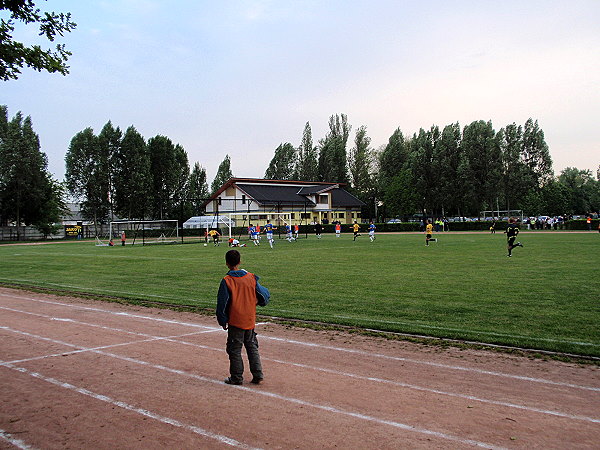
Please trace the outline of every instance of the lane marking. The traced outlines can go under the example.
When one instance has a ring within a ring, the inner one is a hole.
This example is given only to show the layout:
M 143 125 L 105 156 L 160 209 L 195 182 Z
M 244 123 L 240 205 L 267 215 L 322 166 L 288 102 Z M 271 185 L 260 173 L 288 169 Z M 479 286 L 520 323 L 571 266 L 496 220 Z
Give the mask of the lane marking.
M 491 449 L 503 449 L 503 448 L 479 441 L 410 425 L 399 422 L 383 419 L 360 413 L 320 404 L 261 390 L 257 390 L 242 386 L 226 386 L 239 389 L 250 393 L 317 409 L 332 413 L 351 417 L 362 420 L 390 426 L 407 431 L 410 431 L 468 445 Z M 4 366 L 52 383 L 81 393 L 159 420 L 163 417 L 147 411 L 90 391 L 31 371 L 25 368 L 18 367 L 10 363 L 0 363 L 0 366 Z M 145 361 L 93 349 L 87 349 L 91 352 L 175 374 L 202 381 L 223 386 L 223 382 L 202 376 Z M 39 336 L 39 339 L 54 341 L 63 345 L 83 349 L 75 345 Z M 164 418 L 173 422 L 165 422 L 177 426 L 190 427 L 194 426 L 182 424 L 174 419 Z M 5 327 L 0 328 L 19 334 L 25 334 L 33 337 L 34 335 Z
M 20 449 L 27 450 L 32 450 L 35 448 L 30 446 L 23 441 L 19 439 L 15 438 L 9 433 L 1 429 L 0 430 L 0 437 L 12 445 Z
M 255 449 L 232 438 L 212 432 L 194 425 L 184 423 L 172 418 L 167 417 L 151 411 L 134 406 L 122 401 L 116 400 L 108 396 L 94 392 L 54 378 L 45 376 L 37 372 L 34 372 L 22 367 L 18 367 L 11 364 L 1 364 L 3 366 L 63 388 L 70 390 L 124 409 L 153 419 L 165 424 L 174 426 L 217 441 L 226 445 L 247 449 Z
M 403 357 L 393 356 L 378 353 L 374 353 L 353 349 L 330 346 L 322 344 L 311 343 L 265 335 L 261 335 L 261 338 L 296 345 L 322 349 L 396 361 L 413 363 L 413 364 L 430 366 L 450 370 L 454 370 L 466 372 L 471 372 L 483 375 L 487 375 L 536 383 L 600 392 L 600 387 L 595 387 L 579 385 L 534 377 L 510 374 L 469 367 L 446 364 Z M 71 309 L 82 309 L 114 315 L 130 317 L 172 324 L 202 328 L 215 331 L 222 330 L 219 328 L 199 325 L 197 324 L 164 319 L 121 312 L 117 312 L 96 308 L 25 297 L 7 295 L 0 293 L 0 296 L 56 305 L 62 306 Z
M 270 358 L 262 357 L 261 359 L 281 364 L 358 379 L 380 383 L 385 383 L 414 390 L 463 399 L 539 413 L 596 423 L 600 423 L 600 420 L 585 416 L 569 414 L 558 411 L 543 409 L 522 405 L 477 397 L 470 395 L 444 391 L 397 381 L 388 380 L 381 378 L 364 376 L 348 372 L 344 372 L 332 369 Z M 156 340 L 162 340 L 221 353 L 222 349 L 194 343 L 177 340 L 183 337 L 192 336 L 211 332 L 213 331 L 202 331 L 174 336 L 157 336 L 93 324 L 70 319 L 74 324 L 96 327 L 146 337 L 150 339 L 126 343 L 109 345 L 101 347 L 95 347 L 91 349 L 77 350 L 11 361 L 7 363 L 15 364 L 54 357 L 81 353 L 93 350 L 99 350 L 121 346 L 149 342 Z M 28 314 L 53 320 L 58 320 L 48 315 L 16 310 L 12 308 L 0 307 L 2 309 Z M 43 338 L 22 331 L 22 333 L 39 339 Z

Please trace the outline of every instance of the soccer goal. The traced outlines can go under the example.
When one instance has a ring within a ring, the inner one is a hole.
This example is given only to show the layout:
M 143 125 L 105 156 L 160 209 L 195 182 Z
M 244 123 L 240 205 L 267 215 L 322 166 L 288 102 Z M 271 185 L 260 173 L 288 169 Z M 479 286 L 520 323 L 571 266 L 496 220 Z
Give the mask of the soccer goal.
M 117 221 L 110 222 L 109 235 L 115 243 L 135 245 L 135 243 L 141 241 L 142 245 L 165 244 L 171 244 L 180 243 L 179 236 L 178 220 L 139 220 Z M 122 240 L 123 232 L 125 240 Z
M 223 222 L 228 226 L 229 238 L 233 237 L 231 231 L 232 227 L 240 227 L 242 231 L 251 224 L 263 226 L 268 219 L 278 228 L 280 235 L 282 230 L 278 227 L 282 227 L 284 222 L 291 223 L 291 212 L 273 212 L 251 211 L 249 212 L 244 212 L 222 213 Z M 241 224 L 237 223 L 241 220 Z

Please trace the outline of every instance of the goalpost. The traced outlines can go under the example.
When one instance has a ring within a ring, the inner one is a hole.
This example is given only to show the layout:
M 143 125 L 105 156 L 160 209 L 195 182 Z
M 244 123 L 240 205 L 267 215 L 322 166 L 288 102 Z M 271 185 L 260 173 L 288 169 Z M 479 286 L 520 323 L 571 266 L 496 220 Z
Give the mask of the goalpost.
M 273 220 L 274 215 L 278 221 L 277 226 L 281 226 L 281 220 L 291 223 L 291 212 L 280 212 L 282 213 L 274 212 L 252 211 L 249 212 L 243 212 L 223 213 L 218 217 L 223 219 L 221 223 L 224 223 L 228 228 L 229 238 L 232 238 L 231 230 L 233 226 L 238 226 L 235 222 L 235 217 L 242 217 L 244 221 L 242 228 L 247 225 L 255 221 L 257 225 L 259 220 Z M 252 219 L 253 216 L 267 216 L 268 219 Z
M 179 233 L 178 220 L 172 219 L 165 220 L 134 220 L 114 221 L 110 222 L 109 231 L 109 239 L 113 239 L 115 244 L 120 243 L 121 233 L 125 232 L 126 239 L 134 246 L 137 240 L 142 240 L 142 245 L 163 244 L 174 244 L 179 242 Z

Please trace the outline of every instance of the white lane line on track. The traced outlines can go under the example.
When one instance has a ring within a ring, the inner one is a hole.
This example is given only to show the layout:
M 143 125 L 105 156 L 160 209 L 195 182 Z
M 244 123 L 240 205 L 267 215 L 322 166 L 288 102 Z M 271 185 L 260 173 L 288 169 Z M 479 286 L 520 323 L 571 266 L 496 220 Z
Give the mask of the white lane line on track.
M 95 393 L 87 389 L 76 386 L 67 382 L 61 381 L 54 378 L 45 376 L 39 373 L 31 371 L 25 368 L 15 366 L 11 364 L 0 364 L 3 366 L 55 385 L 87 396 L 107 403 L 139 414 L 153 419 L 165 424 L 174 426 L 217 441 L 222 444 L 247 449 L 254 449 L 249 446 L 229 437 L 214 433 L 197 426 L 181 422 L 175 419 L 160 415 L 160 414 L 131 405 L 122 401 L 116 400 L 106 395 Z
M 24 450 L 32 450 L 35 448 L 26 444 L 26 443 L 19 439 L 14 438 L 11 434 L 1 429 L 0 430 L 0 438 L 5 440 L 5 441 L 18 448 Z
M 251 393 L 321 410 L 393 427 L 463 444 L 490 449 L 503 449 L 491 444 L 436 431 L 371 416 L 330 406 L 315 403 L 266 391 L 253 389 L 243 386 L 226 386 L 230 388 L 236 388 Z M 93 349 L 87 349 L 91 352 L 159 370 L 205 382 L 223 385 L 221 381 L 145 361 Z M 94 394 L 87 390 L 55 380 L 19 367 L 7 362 L 1 362 L 0 366 L 10 368 L 36 377 L 63 387 L 67 387 L 87 395 Z M 85 349 L 75 345 L 45 337 L 35 335 L 6 327 L 0 328 L 18 334 L 24 334 L 28 336 L 83 350 Z M 125 407 L 140 413 L 145 410 L 133 407 Z M 115 401 L 115 405 L 122 407 L 127 404 Z M 103 400 L 108 397 L 100 395 L 98 399 Z
M 320 367 L 269 358 L 262 356 L 262 360 L 331 374 L 374 382 L 383 383 L 414 390 L 469 400 L 532 412 L 566 418 L 573 420 L 580 420 L 595 423 L 600 423 L 600 419 L 579 415 L 575 415 L 553 410 L 549 410 L 522 405 L 477 397 L 471 395 L 448 392 L 407 383 L 372 377 Z M 148 337 L 148 339 L 116 344 L 45 355 L 10 361 L 6 361 L 3 363 L 15 364 L 55 357 L 81 353 L 149 342 L 160 340 L 222 353 L 223 349 L 177 340 L 180 338 L 207 333 L 207 331 L 183 334 L 175 336 L 161 337 L 123 330 L 108 328 L 112 330 L 121 331 L 126 333 Z M 39 339 L 62 344 L 62 342 L 21 331 L 19 333 Z M 98 326 L 73 320 L 72 322 L 79 325 Z M 25 312 L 23 313 L 43 317 L 45 316 L 41 314 Z M 0 325 L 0 329 L 10 329 Z M 53 320 L 49 315 L 44 317 Z
M 262 335 L 261 338 L 271 340 L 297 345 L 359 355 L 396 361 L 407 362 L 418 365 L 425 365 L 450 370 L 469 372 L 486 375 L 536 383 L 600 392 L 600 387 L 585 386 L 533 377 L 511 374 L 468 367 L 433 362 L 408 358 L 368 352 L 360 350 L 337 347 L 320 344 L 298 341 L 284 338 Z M 8 295 L 0 293 L 1 296 L 41 303 L 45 303 L 62 306 L 71 309 L 81 309 L 104 313 L 112 315 L 117 315 L 167 323 L 202 328 L 215 331 L 221 330 L 221 328 L 209 327 L 187 322 L 182 322 L 173 320 L 161 319 L 153 317 L 107 310 L 96 308 L 38 299 L 27 297 Z
M 194 323 L 166 319 L 123 312 L 118 312 L 106 310 L 99 308 L 90 307 L 79 305 L 75 305 L 59 302 L 26 297 L 4 294 L 0 293 L 0 297 L 6 297 L 35 302 L 55 305 L 75 309 L 79 309 L 103 313 L 113 315 L 122 316 L 141 319 L 154 321 L 162 323 L 174 324 L 199 328 L 214 330 L 220 330 L 221 328 L 206 326 Z
M 431 366 L 445 369 L 470 372 L 525 381 L 566 387 L 600 392 L 600 388 L 596 387 L 579 385 L 532 377 L 504 373 L 468 367 L 445 364 L 408 358 L 368 352 L 360 350 L 337 347 L 299 341 L 264 335 L 260 338 L 283 342 L 291 344 L 323 349 L 371 357 Z

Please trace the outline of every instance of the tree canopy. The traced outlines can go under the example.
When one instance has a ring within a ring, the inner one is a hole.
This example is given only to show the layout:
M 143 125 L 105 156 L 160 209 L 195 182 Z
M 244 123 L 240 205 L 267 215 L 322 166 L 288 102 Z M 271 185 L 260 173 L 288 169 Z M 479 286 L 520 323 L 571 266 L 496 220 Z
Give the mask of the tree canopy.
M 66 49 L 65 44 L 57 44 L 55 50 L 43 50 L 40 45 L 33 45 L 29 46 L 13 39 L 12 35 L 15 29 L 15 23 L 20 22 L 25 25 L 38 24 L 40 36 L 45 36 L 50 42 L 54 42 L 57 36 L 63 36 L 77 27 L 76 23 L 72 22 L 70 13 L 41 12 L 32 0 L 0 0 L 0 11 L 7 11 L 11 14 L 8 20 L 0 19 L 0 80 L 17 79 L 24 65 L 38 71 L 46 70 L 50 73 L 58 72 L 64 75 L 69 74 L 69 67 L 66 62 L 72 53 Z

